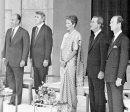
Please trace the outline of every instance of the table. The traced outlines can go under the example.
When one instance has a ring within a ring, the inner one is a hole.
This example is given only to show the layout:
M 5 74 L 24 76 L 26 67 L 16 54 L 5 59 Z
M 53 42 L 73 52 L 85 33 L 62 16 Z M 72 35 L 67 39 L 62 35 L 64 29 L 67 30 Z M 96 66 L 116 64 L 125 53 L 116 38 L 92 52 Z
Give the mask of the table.
M 3 105 L 4 97 L 12 96 L 16 96 L 16 105 L 15 112 L 17 112 L 18 108 L 17 103 L 18 99 L 17 101 L 18 98 L 17 94 L 10 93 L 6 93 L 2 91 L 5 89 L 0 89 L 0 112 L 3 112 Z

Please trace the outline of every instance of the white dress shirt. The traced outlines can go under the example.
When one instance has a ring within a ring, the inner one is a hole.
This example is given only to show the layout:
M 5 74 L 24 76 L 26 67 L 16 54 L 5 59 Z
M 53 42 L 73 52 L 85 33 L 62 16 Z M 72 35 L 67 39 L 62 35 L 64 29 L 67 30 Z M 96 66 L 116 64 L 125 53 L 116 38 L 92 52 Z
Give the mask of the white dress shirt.
M 119 31 L 115 34 L 114 35 L 113 43 L 117 38 L 122 32 L 122 30 Z
M 41 24 L 36 27 L 38 27 L 38 31 L 37 34 L 38 34 L 41 28 L 44 23 L 45 22 L 41 23 Z
M 101 29 L 99 30 L 95 33 L 94 32 L 95 37 L 94 35 L 94 40 L 95 40 L 97 36 L 101 31 Z
M 13 38 L 17 31 L 19 27 L 19 26 L 16 27 L 11 29 L 13 30 L 14 28 L 14 32 L 12 38 Z

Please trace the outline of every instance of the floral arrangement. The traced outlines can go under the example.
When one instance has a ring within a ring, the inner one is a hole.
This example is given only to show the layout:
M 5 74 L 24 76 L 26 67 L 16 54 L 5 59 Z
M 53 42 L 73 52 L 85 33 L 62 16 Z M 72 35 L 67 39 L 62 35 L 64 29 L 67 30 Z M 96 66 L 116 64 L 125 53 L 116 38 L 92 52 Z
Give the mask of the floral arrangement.
M 56 95 L 55 91 L 51 88 L 49 88 L 47 84 L 43 82 L 42 81 L 42 85 L 38 88 L 37 92 L 38 90 L 38 93 L 35 98 L 35 101 L 33 102 L 42 104 L 47 105 L 55 105 L 59 102 L 57 101 L 56 100 Z

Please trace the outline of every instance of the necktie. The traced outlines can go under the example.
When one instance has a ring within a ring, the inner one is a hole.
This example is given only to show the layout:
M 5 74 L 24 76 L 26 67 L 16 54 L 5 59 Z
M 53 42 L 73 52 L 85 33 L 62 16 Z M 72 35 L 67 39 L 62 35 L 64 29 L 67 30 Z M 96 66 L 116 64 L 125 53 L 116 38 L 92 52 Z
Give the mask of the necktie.
M 94 37 L 93 40 L 95 40 L 96 36 L 94 33 Z
M 12 40 L 13 38 L 14 30 L 16 29 L 12 29 L 10 37 L 11 37 Z
M 113 36 L 112 42 L 113 44 L 115 40 L 115 36 Z
M 93 44 L 95 35 L 93 34 L 91 39 L 90 46 L 90 48 Z
M 38 27 L 36 27 L 35 34 L 35 41 L 38 33 Z

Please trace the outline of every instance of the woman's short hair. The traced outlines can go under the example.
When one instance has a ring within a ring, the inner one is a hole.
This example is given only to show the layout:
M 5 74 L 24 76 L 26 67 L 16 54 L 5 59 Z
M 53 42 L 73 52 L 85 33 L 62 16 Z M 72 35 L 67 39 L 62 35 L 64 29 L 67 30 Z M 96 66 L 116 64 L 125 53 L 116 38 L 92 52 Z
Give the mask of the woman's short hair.
M 77 16 L 75 15 L 69 15 L 65 18 L 69 20 L 70 20 L 72 24 L 75 24 L 74 28 L 75 27 L 76 27 L 78 20 Z

